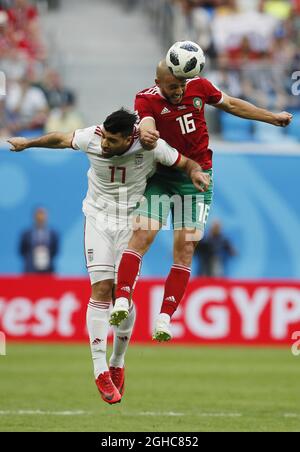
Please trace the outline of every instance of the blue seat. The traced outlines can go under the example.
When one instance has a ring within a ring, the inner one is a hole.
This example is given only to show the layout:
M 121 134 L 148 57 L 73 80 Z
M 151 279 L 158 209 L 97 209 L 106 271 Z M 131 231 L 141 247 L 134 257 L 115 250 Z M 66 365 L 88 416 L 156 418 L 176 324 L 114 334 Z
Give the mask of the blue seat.
M 240 118 L 224 112 L 221 112 L 220 118 L 221 124 L 221 129 L 222 137 L 225 141 L 240 142 L 247 142 L 253 140 L 252 133 L 252 125 L 251 121 Z

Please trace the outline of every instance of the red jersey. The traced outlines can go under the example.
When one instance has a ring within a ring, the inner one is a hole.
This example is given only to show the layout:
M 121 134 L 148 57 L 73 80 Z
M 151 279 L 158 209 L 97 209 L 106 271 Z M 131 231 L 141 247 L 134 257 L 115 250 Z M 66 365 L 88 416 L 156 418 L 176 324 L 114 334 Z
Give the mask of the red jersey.
M 208 148 L 209 144 L 209 137 L 204 112 L 205 104 L 217 104 L 222 102 L 223 97 L 222 92 L 206 79 L 198 77 L 187 81 L 186 91 L 180 104 L 174 105 L 169 102 L 163 95 L 157 85 L 153 87 L 142 91 L 137 94 L 135 101 L 135 107 L 140 117 L 141 121 L 145 118 L 150 117 L 154 119 L 161 138 L 184 155 L 200 164 L 203 169 L 210 169 L 212 166 L 212 151 Z

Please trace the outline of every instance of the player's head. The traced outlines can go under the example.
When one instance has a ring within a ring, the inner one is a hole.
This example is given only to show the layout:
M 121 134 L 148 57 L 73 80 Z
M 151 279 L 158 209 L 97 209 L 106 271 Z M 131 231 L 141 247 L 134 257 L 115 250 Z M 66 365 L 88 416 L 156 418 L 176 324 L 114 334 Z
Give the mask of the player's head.
M 132 140 L 132 136 L 134 131 L 134 127 L 137 121 L 137 117 L 136 114 L 127 110 L 123 108 L 119 110 L 114 112 L 107 117 L 103 124 L 103 128 L 102 132 L 103 134 L 101 144 L 103 151 L 103 155 L 106 157 L 110 157 L 114 155 L 120 155 L 126 151 L 130 145 Z
M 185 92 L 186 88 L 186 79 L 179 79 L 174 76 L 169 69 L 167 65 L 165 60 L 163 60 L 158 64 L 156 74 L 156 78 L 155 82 L 159 87 L 162 93 L 167 99 L 171 103 L 176 105 L 181 102 Z
M 46 225 L 47 221 L 47 217 L 48 217 L 46 209 L 42 207 L 39 207 L 34 210 L 34 215 L 33 213 L 35 225 L 38 227 L 42 227 Z

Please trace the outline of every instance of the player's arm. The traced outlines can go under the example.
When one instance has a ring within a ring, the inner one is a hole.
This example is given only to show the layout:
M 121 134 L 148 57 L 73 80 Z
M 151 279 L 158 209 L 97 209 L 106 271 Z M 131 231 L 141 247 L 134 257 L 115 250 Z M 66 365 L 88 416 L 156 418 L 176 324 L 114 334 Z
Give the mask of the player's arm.
M 145 118 L 140 124 L 139 128 L 140 138 L 141 143 L 144 149 L 149 150 L 151 150 L 155 148 L 158 139 L 159 139 L 160 135 L 157 129 L 156 128 L 156 124 L 154 118 Z
M 145 96 L 137 95 L 135 101 L 135 109 L 138 114 L 140 118 L 139 128 L 140 138 L 141 143 L 144 149 L 149 150 L 154 149 L 156 145 L 160 135 L 156 127 L 156 123 L 154 118 L 154 114 L 151 103 Z
M 65 133 L 55 132 L 36 138 L 32 139 L 28 139 L 20 137 L 11 138 L 7 140 L 12 146 L 10 150 L 13 152 L 19 152 L 29 148 L 42 148 L 63 149 L 72 147 L 73 133 Z
M 272 124 L 272 125 L 281 127 L 285 127 L 289 125 L 293 117 L 293 115 L 287 112 L 273 113 L 267 110 L 258 107 L 248 102 L 241 99 L 229 96 L 223 93 L 223 100 L 221 103 L 214 105 L 217 108 L 236 116 L 246 119 L 255 120 Z
M 200 192 L 204 192 L 208 190 L 210 183 L 210 175 L 202 170 L 201 166 L 193 160 L 186 157 L 180 154 L 180 158 L 173 167 L 175 167 L 185 172 L 192 181 L 194 185 Z

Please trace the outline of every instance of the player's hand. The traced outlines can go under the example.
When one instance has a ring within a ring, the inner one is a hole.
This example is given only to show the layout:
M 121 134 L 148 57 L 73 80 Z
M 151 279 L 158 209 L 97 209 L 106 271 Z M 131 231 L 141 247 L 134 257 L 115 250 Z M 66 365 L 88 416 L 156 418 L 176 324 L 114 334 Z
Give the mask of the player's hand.
M 17 138 L 11 138 L 8 140 L 7 140 L 10 145 L 12 146 L 10 149 L 10 151 L 14 152 L 18 152 L 22 151 L 27 148 L 28 142 L 28 140 L 24 138 L 20 137 L 15 137 Z
M 196 170 L 192 171 L 190 176 L 192 181 L 194 185 L 200 192 L 204 192 L 208 190 L 210 183 L 210 181 L 211 179 L 209 174 L 201 171 L 202 170 Z
M 291 123 L 293 116 L 291 113 L 285 112 L 280 112 L 282 113 L 275 114 L 274 117 L 273 125 L 281 127 L 285 127 L 289 125 Z
M 156 147 L 157 142 L 160 136 L 159 132 L 156 130 L 148 130 L 141 132 L 140 133 L 140 140 L 142 144 L 146 149 L 150 149 L 150 150 Z

